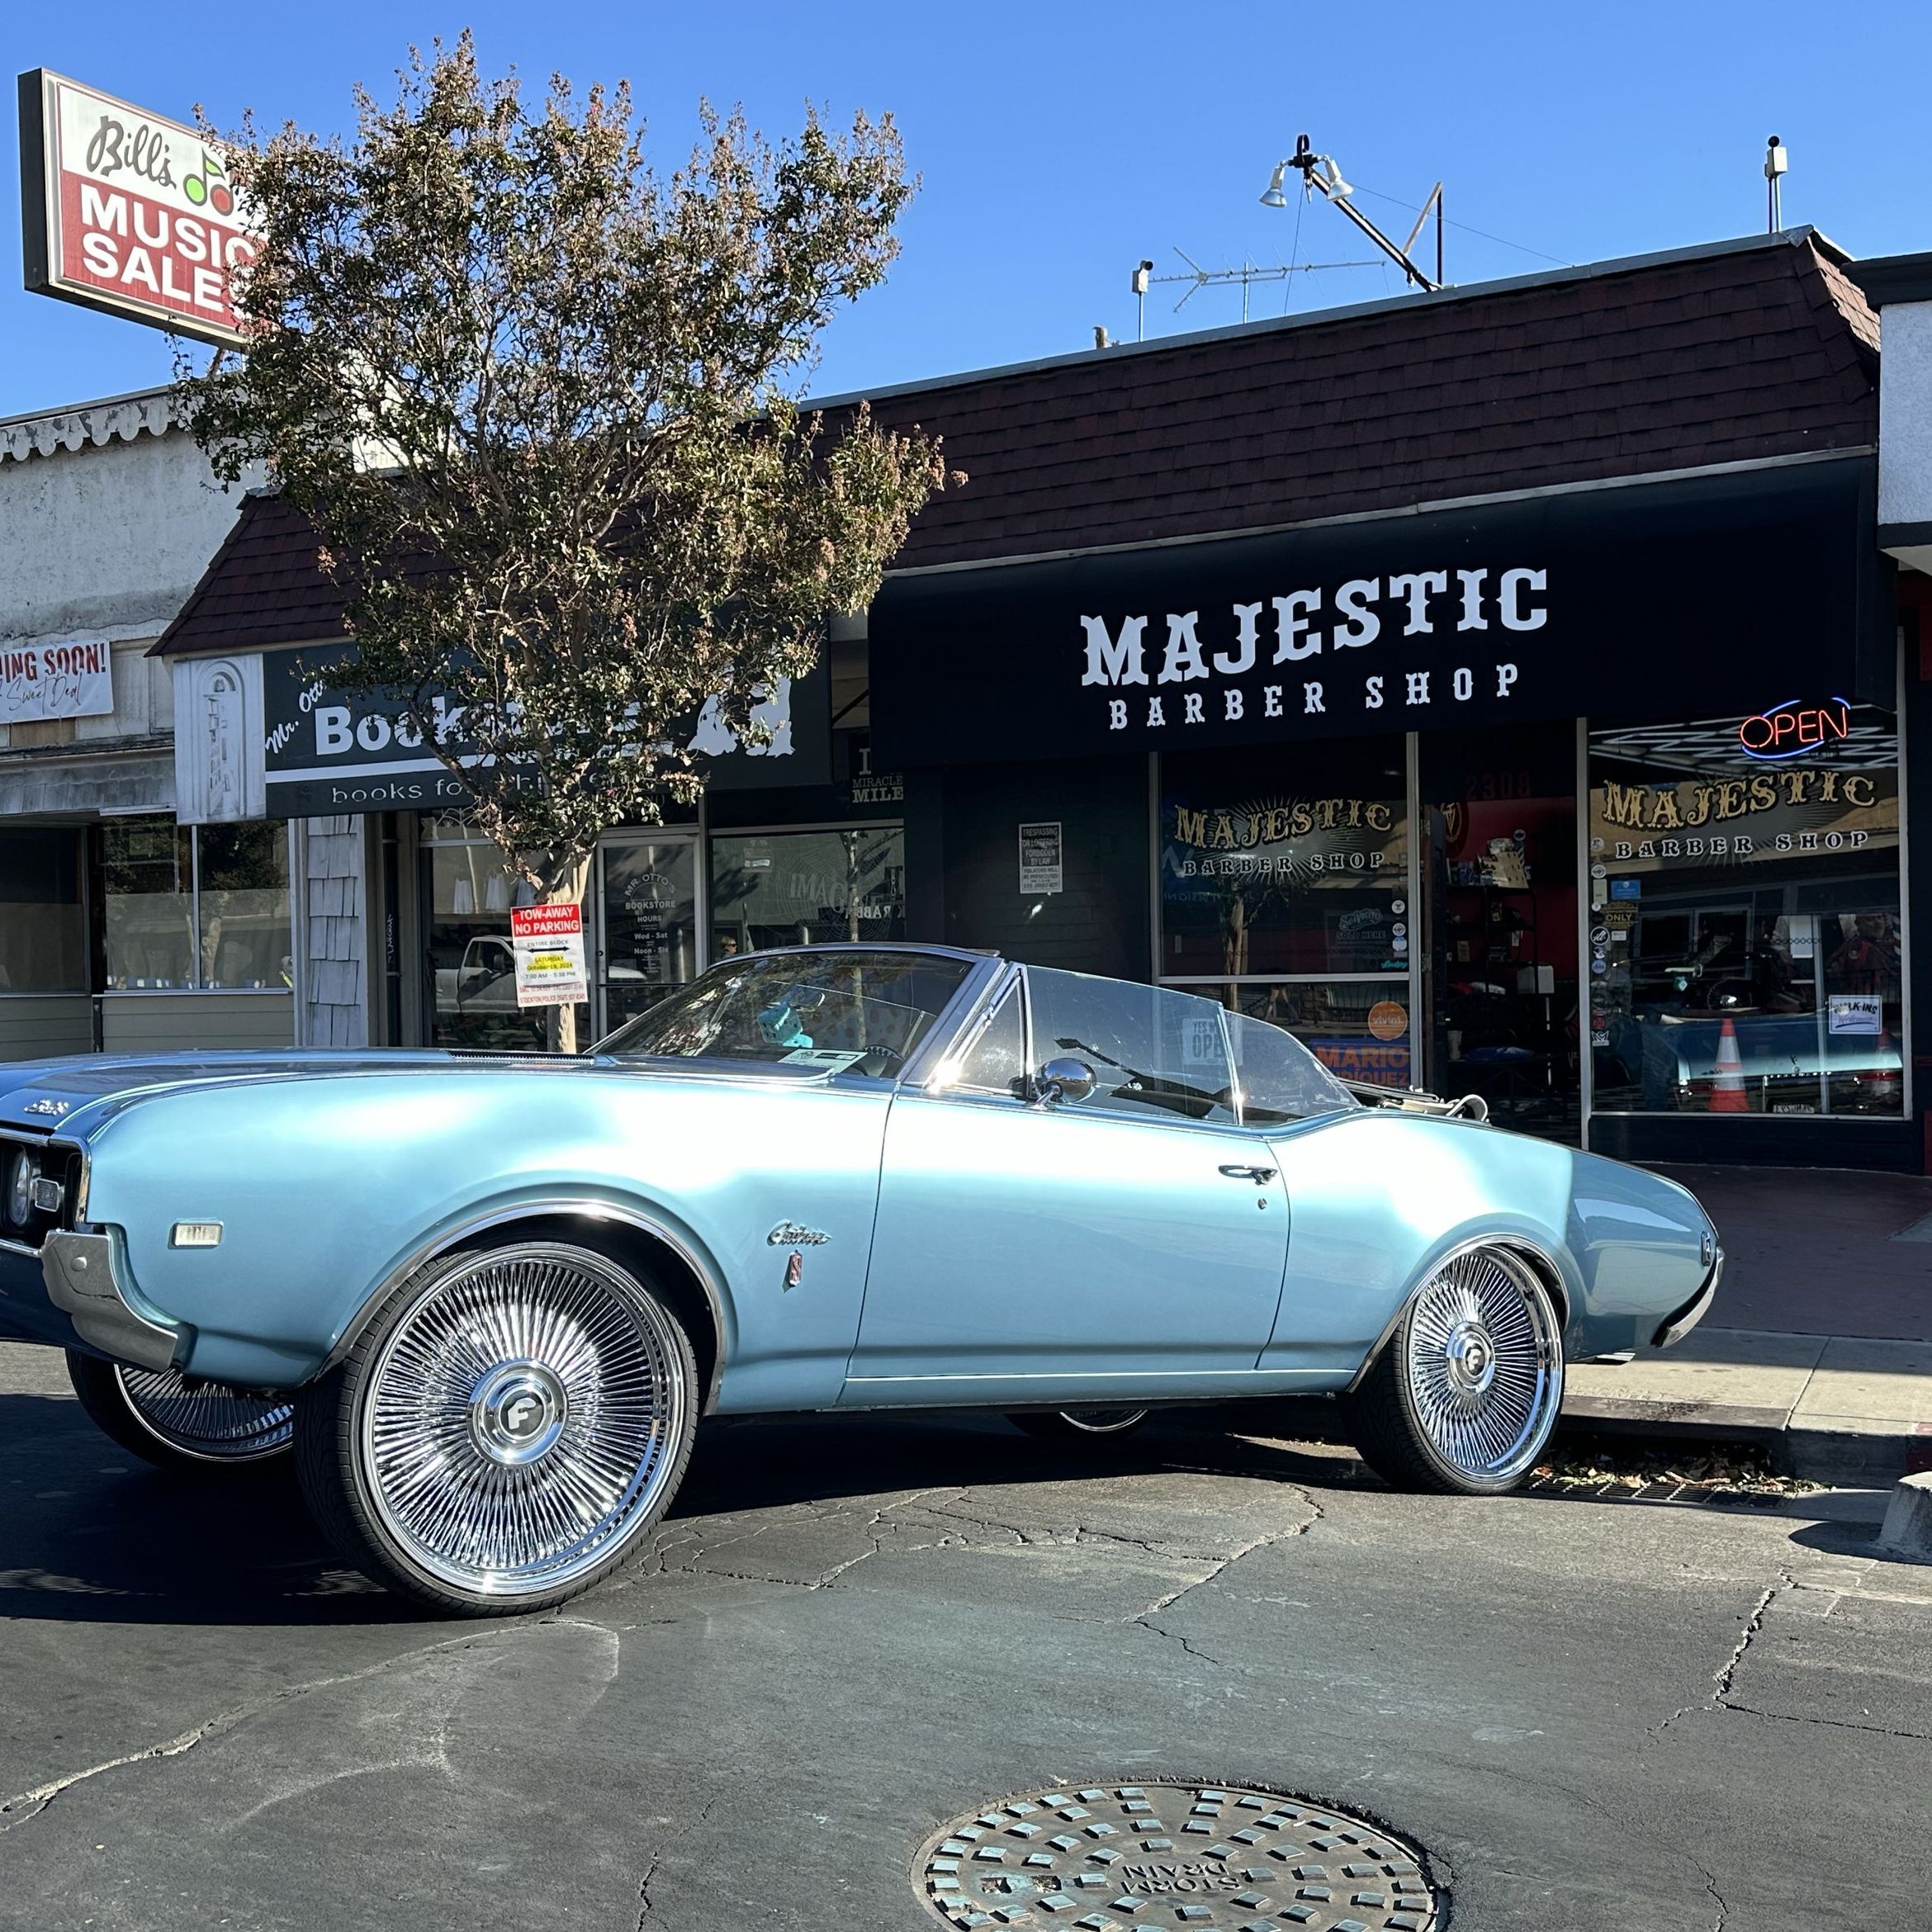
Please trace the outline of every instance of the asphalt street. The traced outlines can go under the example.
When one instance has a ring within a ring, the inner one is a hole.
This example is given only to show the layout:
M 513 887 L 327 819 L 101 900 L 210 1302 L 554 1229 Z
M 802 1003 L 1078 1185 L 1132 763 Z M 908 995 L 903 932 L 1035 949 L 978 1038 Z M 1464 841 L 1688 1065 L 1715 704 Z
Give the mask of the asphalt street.
M 649 1568 L 551 1617 L 479 1626 L 424 1620 L 337 1566 L 282 1480 L 187 1485 L 132 1465 L 80 1414 L 53 1354 L 0 1347 L 0 1925 L 20 1932 L 585 1927 L 602 1932 L 931 1932 L 909 1873 L 921 1844 L 946 1820 L 1030 1788 L 1160 1778 L 1260 1785 L 1366 1812 L 1423 1848 L 1450 1925 L 1488 1932 L 1773 1932 L 1932 1925 L 1932 1569 L 1875 1560 L 1870 1510 L 1854 1502 L 1712 1508 L 1528 1496 L 1469 1502 L 1391 1495 L 1343 1454 L 1176 1420 L 1101 1453 L 1061 1451 L 991 1419 L 863 1418 L 711 1424 Z M 1132 1922 L 1174 1925 L 1167 1906 Z

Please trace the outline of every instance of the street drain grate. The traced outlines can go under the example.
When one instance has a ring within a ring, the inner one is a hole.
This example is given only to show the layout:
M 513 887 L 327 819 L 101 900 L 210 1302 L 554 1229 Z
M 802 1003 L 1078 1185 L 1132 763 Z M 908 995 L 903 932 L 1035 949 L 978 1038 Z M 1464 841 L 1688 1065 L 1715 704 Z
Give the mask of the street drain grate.
M 1059 1926 L 1105 1932 L 1134 1927 L 1233 1929 L 1233 1932 L 1433 1932 L 1437 1905 L 1415 1849 L 1370 1821 L 1332 1807 L 1246 1787 L 1161 1781 L 1103 1787 L 1058 1785 L 1003 1801 L 957 1820 L 923 1846 L 914 1871 L 920 1893 L 944 1922 L 956 1928 Z

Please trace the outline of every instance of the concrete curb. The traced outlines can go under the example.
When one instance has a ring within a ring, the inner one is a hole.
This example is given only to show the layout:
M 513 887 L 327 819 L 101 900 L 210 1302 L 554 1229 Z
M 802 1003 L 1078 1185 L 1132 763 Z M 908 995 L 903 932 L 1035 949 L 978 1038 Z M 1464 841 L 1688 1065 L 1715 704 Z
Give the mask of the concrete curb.
M 1717 1402 L 1611 1398 L 1592 1395 L 1566 1398 L 1561 1425 L 1567 1432 L 1588 1432 L 1668 1442 L 1743 1442 L 1764 1447 L 1774 1468 L 1782 1473 L 1834 1487 L 1883 1487 L 1932 1466 L 1932 1431 L 1926 1425 L 1850 1418 L 1830 1428 L 1793 1421 L 1790 1411 Z
M 1670 1439 L 1740 1442 L 1760 1445 L 1782 1472 L 1835 1486 L 1887 1486 L 1903 1475 L 1932 1467 L 1932 1344 L 1921 1342 L 1712 1328 L 1707 1324 L 1673 1351 L 1642 1352 L 1629 1363 L 1573 1363 L 1565 1390 L 1565 1417 L 1569 1428 Z

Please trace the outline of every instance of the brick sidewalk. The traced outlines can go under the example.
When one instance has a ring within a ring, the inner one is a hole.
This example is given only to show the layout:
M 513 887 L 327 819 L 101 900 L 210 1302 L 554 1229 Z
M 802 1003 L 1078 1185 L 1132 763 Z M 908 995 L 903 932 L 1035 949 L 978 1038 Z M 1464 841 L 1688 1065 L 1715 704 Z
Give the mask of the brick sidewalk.
M 1655 1169 L 1696 1192 L 1717 1227 L 1727 1258 L 1725 1278 L 1704 1328 L 1778 1332 L 1793 1335 L 1932 1341 L 1932 1179 L 1837 1169 L 1670 1166 Z

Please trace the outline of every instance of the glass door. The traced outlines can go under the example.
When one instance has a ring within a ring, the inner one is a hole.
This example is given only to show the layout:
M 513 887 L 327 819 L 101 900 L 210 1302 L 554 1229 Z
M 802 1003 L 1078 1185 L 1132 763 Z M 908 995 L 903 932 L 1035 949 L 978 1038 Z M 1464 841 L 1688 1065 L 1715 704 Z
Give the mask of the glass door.
M 1581 1120 L 1574 725 L 1568 721 L 1483 731 L 1427 732 L 1419 737 L 1419 787 L 1428 823 L 1427 892 L 1431 1088 L 1447 1096 L 1480 1093 L 1500 1125 L 1579 1145 Z
M 595 972 L 599 1006 L 599 1034 L 607 1034 L 693 978 L 700 968 L 698 842 L 694 835 L 659 833 L 608 837 L 599 848 L 597 863 L 598 930 Z

